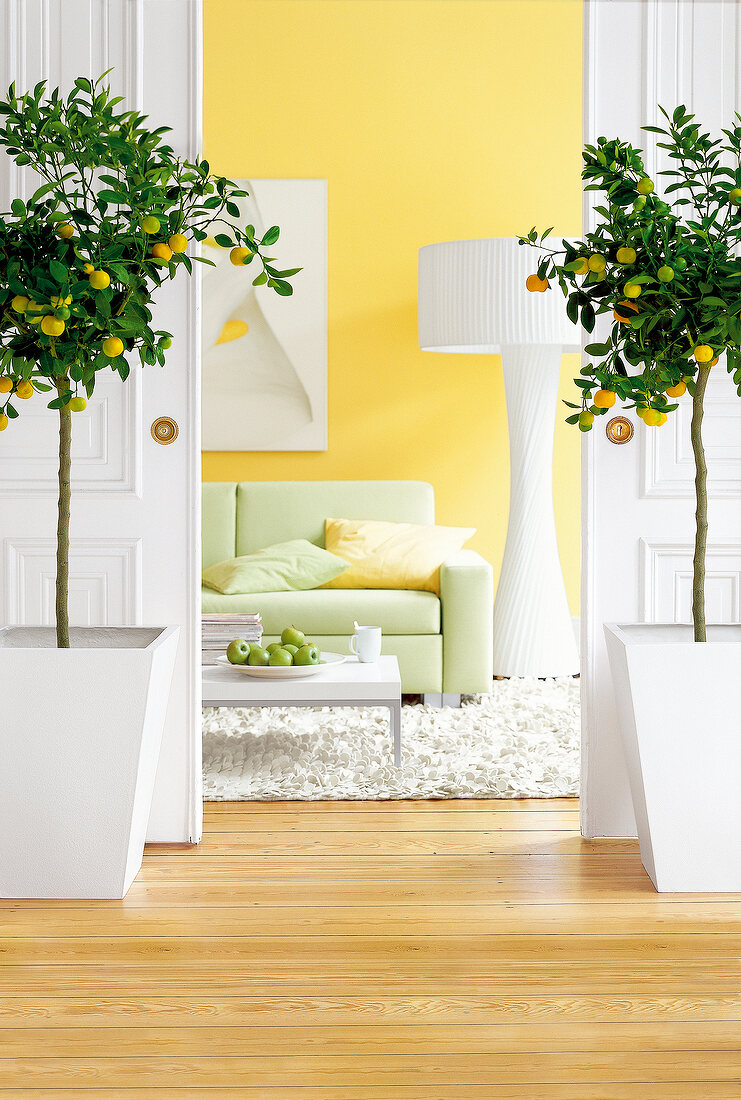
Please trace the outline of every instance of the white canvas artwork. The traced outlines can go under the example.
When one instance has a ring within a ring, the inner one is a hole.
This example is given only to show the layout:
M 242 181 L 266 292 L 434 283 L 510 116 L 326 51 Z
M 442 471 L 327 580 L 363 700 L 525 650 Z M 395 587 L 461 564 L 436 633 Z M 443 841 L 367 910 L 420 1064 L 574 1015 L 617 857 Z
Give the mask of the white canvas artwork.
M 202 383 L 203 450 L 214 451 L 319 451 L 327 449 L 327 180 L 310 179 L 267 179 L 236 181 L 250 196 L 239 200 L 241 225 L 254 224 L 258 240 L 271 225 L 280 226 L 280 241 L 266 249 L 278 269 L 303 268 L 290 280 L 295 290 L 291 297 L 282 297 L 266 286 L 254 287 L 251 283 L 261 269 L 257 260 L 244 267 L 236 267 L 229 261 L 229 250 L 204 242 L 202 254 L 215 262 L 215 268 L 203 264 Z

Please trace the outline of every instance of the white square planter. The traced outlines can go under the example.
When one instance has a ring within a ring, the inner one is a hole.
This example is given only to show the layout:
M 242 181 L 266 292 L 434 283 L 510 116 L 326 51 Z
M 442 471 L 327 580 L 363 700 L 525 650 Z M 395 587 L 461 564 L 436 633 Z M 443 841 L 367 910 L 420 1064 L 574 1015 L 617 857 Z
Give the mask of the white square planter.
M 741 892 L 741 625 L 709 626 L 707 643 L 694 643 L 691 625 L 626 625 L 608 624 L 604 627 L 640 843 L 642 862 L 658 891 Z
M 123 898 L 140 867 L 179 633 L 179 627 L 71 628 L 71 649 L 56 649 L 54 629 L 42 627 L 8 627 L 0 630 L 0 896 L 8 898 Z

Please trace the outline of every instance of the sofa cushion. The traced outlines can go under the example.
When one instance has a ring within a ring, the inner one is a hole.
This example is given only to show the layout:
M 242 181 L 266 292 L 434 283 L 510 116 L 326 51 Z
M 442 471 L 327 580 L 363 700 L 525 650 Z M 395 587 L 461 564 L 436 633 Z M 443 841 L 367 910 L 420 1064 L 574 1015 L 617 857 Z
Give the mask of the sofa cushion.
M 349 563 L 350 568 L 329 581 L 326 586 L 337 589 L 406 589 L 439 593 L 440 567 L 447 557 L 460 550 L 464 542 L 475 534 L 475 529 L 371 520 L 354 520 L 327 518 L 325 526 L 325 545 L 327 549 Z
M 236 521 L 237 487 L 236 482 L 204 482 L 202 486 L 202 567 L 205 568 L 211 565 L 234 557 L 236 552 Z
M 251 554 L 233 558 L 210 566 L 203 570 L 202 579 L 205 587 L 224 594 L 258 593 L 288 591 L 302 591 L 316 588 L 344 572 L 350 566 L 344 560 L 304 539 L 297 539 L 262 549 Z
M 440 600 L 431 593 L 401 590 L 318 590 L 236 595 L 225 595 L 202 588 L 202 610 L 209 613 L 238 613 L 261 612 L 264 634 L 279 634 L 288 625 L 295 625 L 310 635 L 352 635 L 354 619 L 364 625 L 379 625 L 384 633 L 392 635 L 423 634 L 436 634 L 440 632 Z
M 434 524 L 434 493 L 429 483 L 415 481 L 305 481 L 301 482 L 241 482 L 237 487 L 236 549 L 222 556 L 220 560 L 236 555 L 245 555 L 267 546 L 297 538 L 305 538 L 319 546 L 324 547 L 325 519 L 329 516 L 341 516 L 351 519 L 369 519 L 426 524 Z

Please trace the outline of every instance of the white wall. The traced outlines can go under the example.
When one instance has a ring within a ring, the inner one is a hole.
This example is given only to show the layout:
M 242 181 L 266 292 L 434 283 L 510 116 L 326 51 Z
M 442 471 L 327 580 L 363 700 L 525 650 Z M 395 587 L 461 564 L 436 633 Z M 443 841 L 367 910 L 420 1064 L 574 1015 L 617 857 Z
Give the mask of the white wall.
M 604 621 L 689 622 L 694 528 L 693 460 L 689 442 L 690 402 L 688 398 L 662 429 L 648 429 L 633 417 L 637 429 L 633 441 L 619 447 L 606 440 L 603 420 L 584 438 L 583 465 L 582 690 L 583 711 L 582 828 L 586 836 L 636 835 L 602 630 Z M 741 4 L 735 0 L 585 0 L 585 142 L 594 141 L 598 135 L 615 136 L 652 149 L 655 136 L 641 133 L 640 126 L 658 122 L 658 103 L 669 110 L 684 102 L 710 130 L 730 124 L 741 98 Z M 719 622 L 741 622 L 741 405 L 721 360 L 709 383 L 704 428 L 709 470 L 708 620 Z M 661 190 L 658 163 L 652 151 L 646 159 L 646 168 Z M 586 194 L 585 225 L 590 225 L 596 192 Z M 671 682 L 655 686 L 658 692 L 672 690 Z

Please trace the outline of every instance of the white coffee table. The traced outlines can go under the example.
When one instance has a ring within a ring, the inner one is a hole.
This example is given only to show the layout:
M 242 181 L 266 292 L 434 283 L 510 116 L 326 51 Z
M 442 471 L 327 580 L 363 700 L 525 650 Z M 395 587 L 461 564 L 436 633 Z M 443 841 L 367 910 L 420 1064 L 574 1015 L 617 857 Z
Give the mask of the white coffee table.
M 328 706 L 377 706 L 388 707 L 390 712 L 390 729 L 393 745 L 395 766 L 401 766 L 401 684 L 398 664 L 396 656 L 381 656 L 376 663 L 362 663 L 353 656 L 343 664 L 328 667 L 312 677 L 293 680 L 286 679 L 273 681 L 249 677 L 225 666 L 203 666 L 203 706 L 290 706 L 305 707 Z

